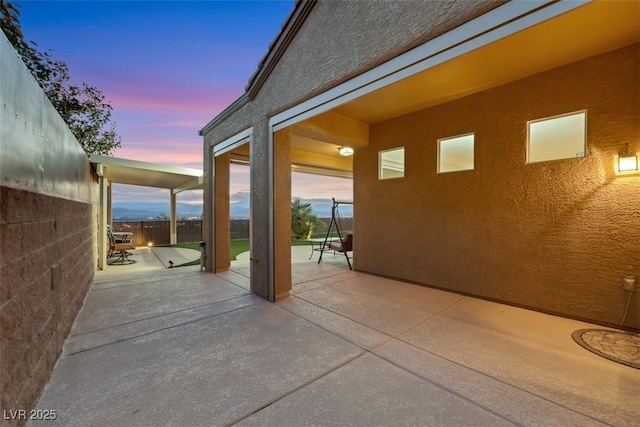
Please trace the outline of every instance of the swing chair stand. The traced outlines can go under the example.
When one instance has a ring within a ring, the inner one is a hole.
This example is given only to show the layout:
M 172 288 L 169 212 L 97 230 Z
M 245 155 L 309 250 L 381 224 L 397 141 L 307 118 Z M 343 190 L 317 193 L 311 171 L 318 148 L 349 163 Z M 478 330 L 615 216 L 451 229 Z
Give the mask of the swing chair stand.
M 332 197 L 332 215 L 325 239 L 318 250 L 320 251 L 319 264 L 322 260 L 322 256 L 325 251 L 333 250 L 334 252 L 339 252 L 344 254 L 350 270 L 353 270 L 351 263 L 352 256 L 349 256 L 349 252 L 353 252 L 353 233 L 349 232 L 345 234 L 341 227 L 340 221 L 339 206 L 342 205 L 353 205 L 353 202 L 347 202 L 337 201 Z M 331 237 L 332 231 L 338 234 L 337 238 Z

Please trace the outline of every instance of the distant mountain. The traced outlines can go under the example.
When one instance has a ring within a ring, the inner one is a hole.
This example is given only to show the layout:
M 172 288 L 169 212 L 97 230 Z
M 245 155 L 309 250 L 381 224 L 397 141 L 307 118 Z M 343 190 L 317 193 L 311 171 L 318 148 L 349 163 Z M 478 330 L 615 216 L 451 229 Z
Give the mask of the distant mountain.
M 332 214 L 332 201 L 329 199 L 302 199 L 303 202 L 311 203 L 312 208 L 315 215 L 320 218 L 330 218 Z M 343 205 L 338 205 L 338 212 L 341 217 L 353 217 L 353 205 Z
M 310 203 L 313 211 L 316 216 L 320 218 L 331 218 L 332 204 L 331 199 L 302 199 L 303 202 Z M 250 205 L 248 200 L 236 201 L 238 202 L 231 203 L 230 212 L 231 219 L 248 219 L 250 216 Z M 341 217 L 353 217 L 353 205 L 340 205 L 338 210 Z
M 169 217 L 169 212 L 170 208 L 168 203 L 149 203 L 124 202 L 120 203 L 114 203 L 112 207 L 112 215 L 115 220 L 151 220 L 160 217 Z M 301 199 L 303 201 L 311 204 L 314 214 L 320 218 L 331 218 L 332 201 L 329 199 Z M 230 206 L 230 215 L 231 219 L 248 219 L 250 216 L 250 207 L 249 200 L 233 201 Z M 194 205 L 183 203 L 179 203 L 176 205 L 178 218 L 201 218 L 202 212 L 202 205 Z M 339 213 L 341 217 L 353 217 L 353 205 L 341 205 L 339 208 Z
M 170 209 L 169 203 L 149 203 L 124 202 L 120 203 L 114 203 L 112 207 L 112 215 L 114 220 L 133 220 L 154 219 L 164 216 L 169 217 Z M 195 217 L 200 218 L 202 214 L 202 205 L 194 205 L 183 203 L 176 203 L 177 216 L 180 218 L 190 218 Z

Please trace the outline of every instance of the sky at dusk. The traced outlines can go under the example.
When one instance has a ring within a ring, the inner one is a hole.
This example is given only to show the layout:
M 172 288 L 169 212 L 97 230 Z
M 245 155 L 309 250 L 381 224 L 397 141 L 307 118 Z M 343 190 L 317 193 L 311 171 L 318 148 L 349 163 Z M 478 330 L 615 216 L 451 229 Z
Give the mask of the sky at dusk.
M 112 154 L 116 157 L 202 169 L 202 139 L 197 132 L 242 94 L 249 79 L 294 6 L 294 0 L 264 1 L 16 1 L 20 6 L 20 20 L 26 40 L 35 41 L 39 50 L 52 50 L 53 57 L 67 63 L 73 83 L 85 82 L 100 89 L 114 109 L 112 116 L 123 145 Z M 305 198 L 350 197 L 351 182 L 341 179 L 329 179 L 303 174 L 293 174 L 292 196 Z M 168 201 L 169 191 L 114 184 L 113 201 Z M 248 167 L 234 166 L 232 170 L 231 193 L 241 197 L 249 190 Z M 177 196 L 181 203 L 201 202 L 202 192 L 187 192 Z

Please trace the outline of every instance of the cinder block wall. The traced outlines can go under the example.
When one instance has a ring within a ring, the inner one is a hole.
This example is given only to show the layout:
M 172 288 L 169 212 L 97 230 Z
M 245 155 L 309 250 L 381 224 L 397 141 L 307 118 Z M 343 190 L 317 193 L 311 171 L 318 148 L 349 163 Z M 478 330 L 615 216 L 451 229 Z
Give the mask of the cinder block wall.
M 84 151 L 23 64 L 4 35 L 0 32 L 0 184 L 0 414 L 0 426 L 24 425 L 25 418 L 14 416 L 21 410 L 30 413 L 48 379 L 94 276 L 97 254 L 95 239 L 97 228 L 97 182 Z
M 0 388 L 2 392 L 1 408 L 5 410 L 32 409 L 52 370 L 94 275 L 92 205 L 0 186 L 0 327 L 2 332 L 0 342 Z
M 614 160 L 628 142 L 631 152 L 640 152 L 639 58 L 640 46 L 635 44 L 432 108 L 373 125 L 370 130 L 370 146 L 359 150 L 354 159 L 354 191 L 356 224 L 355 265 L 358 270 L 403 279 L 614 326 L 620 325 L 629 295 L 621 287 L 623 276 L 640 274 L 640 174 L 618 175 Z M 527 121 L 587 109 L 587 157 L 526 164 Z M 437 175 L 437 139 L 475 132 L 475 170 Z M 378 151 L 405 146 L 405 178 L 378 181 Z M 640 299 L 636 291 L 632 297 L 624 326 L 640 328 Z

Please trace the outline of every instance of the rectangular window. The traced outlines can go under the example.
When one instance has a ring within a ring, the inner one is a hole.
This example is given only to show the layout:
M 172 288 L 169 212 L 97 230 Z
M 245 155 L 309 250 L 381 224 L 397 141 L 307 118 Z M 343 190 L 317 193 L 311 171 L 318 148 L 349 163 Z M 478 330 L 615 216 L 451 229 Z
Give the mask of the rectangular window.
M 553 117 L 529 121 L 527 132 L 528 140 L 527 159 L 527 163 L 534 163 L 554 160 L 585 157 L 586 147 L 586 111 L 582 111 Z
M 404 176 L 405 160 L 404 151 L 405 151 L 404 147 L 396 148 L 379 152 L 379 180 L 405 177 Z
M 438 173 L 443 173 L 470 170 L 474 170 L 474 133 L 441 139 L 438 140 Z

